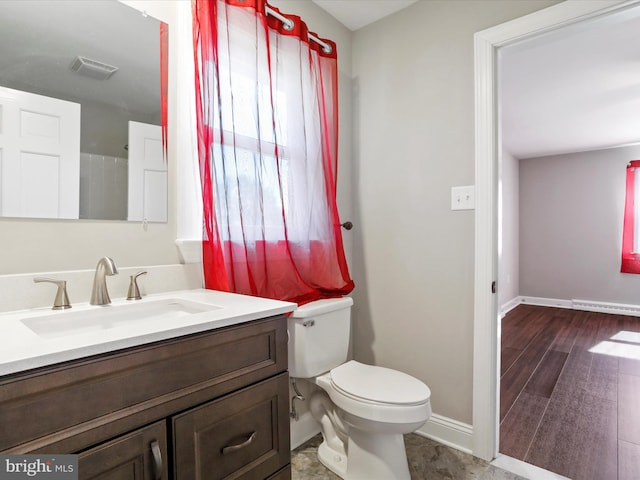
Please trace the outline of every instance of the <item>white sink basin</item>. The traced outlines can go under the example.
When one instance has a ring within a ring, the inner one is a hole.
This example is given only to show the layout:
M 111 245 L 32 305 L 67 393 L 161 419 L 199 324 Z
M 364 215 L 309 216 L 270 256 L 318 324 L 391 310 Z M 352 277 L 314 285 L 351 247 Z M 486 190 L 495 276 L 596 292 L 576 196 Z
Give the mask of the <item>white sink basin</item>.
M 98 306 L 89 310 L 77 311 L 63 311 L 53 314 L 21 319 L 22 323 L 41 338 L 48 339 L 88 333 L 94 333 L 99 331 L 136 325 L 143 323 L 164 321 L 176 319 L 195 314 L 220 309 L 218 306 L 181 299 L 163 299 L 140 303 L 121 305 Z
M 47 308 L 38 308 L 0 313 L 0 376 L 123 349 L 232 326 L 294 311 L 298 305 L 293 303 L 206 289 L 193 289 L 149 295 L 138 301 L 115 299 L 109 306 L 94 306 L 83 303 L 77 304 L 70 310 L 53 311 Z

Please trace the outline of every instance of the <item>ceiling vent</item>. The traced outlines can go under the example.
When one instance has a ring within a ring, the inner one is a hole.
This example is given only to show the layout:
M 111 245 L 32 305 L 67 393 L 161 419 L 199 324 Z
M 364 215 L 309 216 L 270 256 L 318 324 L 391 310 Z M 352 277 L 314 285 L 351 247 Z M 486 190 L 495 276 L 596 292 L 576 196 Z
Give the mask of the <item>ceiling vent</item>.
M 118 69 L 118 67 L 113 66 L 94 60 L 80 56 L 77 56 L 72 63 L 70 67 L 71 69 L 81 75 L 101 80 L 105 80 L 111 77 Z

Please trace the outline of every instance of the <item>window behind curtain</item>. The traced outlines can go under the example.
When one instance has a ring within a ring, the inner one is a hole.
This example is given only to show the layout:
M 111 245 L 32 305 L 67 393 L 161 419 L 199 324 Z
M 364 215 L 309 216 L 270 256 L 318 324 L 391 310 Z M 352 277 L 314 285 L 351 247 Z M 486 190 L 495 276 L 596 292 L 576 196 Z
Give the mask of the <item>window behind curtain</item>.
M 626 174 L 626 191 L 623 234 L 622 250 L 621 269 L 621 273 L 632 273 L 636 274 L 640 273 L 640 160 L 634 160 L 628 164 Z
M 300 303 L 349 293 L 353 289 L 344 254 L 336 202 L 337 138 L 337 65 L 334 42 L 332 52 L 321 52 L 318 45 L 309 41 L 305 24 L 297 17 L 288 15 L 295 27 L 291 30 L 283 29 L 281 21 L 265 14 L 266 3 L 262 0 L 221 0 L 207 2 L 196 0 L 194 4 L 196 43 L 200 64 L 196 69 L 202 111 L 198 119 L 199 151 L 203 192 L 205 234 L 203 248 L 206 288 L 228 289 L 235 292 L 293 301 Z

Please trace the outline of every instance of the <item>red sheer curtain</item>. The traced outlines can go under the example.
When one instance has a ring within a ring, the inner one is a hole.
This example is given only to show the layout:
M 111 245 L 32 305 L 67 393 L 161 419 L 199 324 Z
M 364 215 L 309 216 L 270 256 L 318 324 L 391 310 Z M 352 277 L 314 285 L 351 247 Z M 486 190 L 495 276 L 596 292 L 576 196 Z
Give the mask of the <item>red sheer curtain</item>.
M 337 148 L 337 60 L 335 43 L 322 39 L 332 48 L 329 54 L 318 43 L 309 40 L 307 26 L 297 16 L 283 15 L 293 23 L 291 30 L 280 20 L 266 14 L 267 3 L 262 0 L 193 0 L 198 145 L 203 199 L 203 262 L 206 288 L 223 290 L 302 303 L 349 293 L 353 288 L 344 253 L 336 200 Z
M 626 192 L 624 218 L 621 268 L 621 273 L 629 273 L 640 274 L 640 253 L 636 248 L 639 239 L 636 237 L 639 230 L 636 224 L 637 208 L 637 204 L 640 198 L 637 198 L 640 190 L 637 186 L 638 182 L 636 179 L 638 167 L 640 169 L 640 160 L 634 160 L 628 164 L 626 174 Z
M 167 143 L 168 107 L 168 26 L 165 22 L 160 22 L 160 82 L 161 104 L 161 118 L 162 140 L 163 152 L 165 156 L 165 161 L 168 159 Z

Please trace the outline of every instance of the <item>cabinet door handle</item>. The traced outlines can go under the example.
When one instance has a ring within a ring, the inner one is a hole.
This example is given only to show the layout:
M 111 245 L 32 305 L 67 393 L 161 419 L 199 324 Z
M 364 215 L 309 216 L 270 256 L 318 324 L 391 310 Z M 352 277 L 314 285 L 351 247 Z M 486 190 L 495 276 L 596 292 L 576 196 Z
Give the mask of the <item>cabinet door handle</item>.
M 236 445 L 227 446 L 222 449 L 222 454 L 225 455 L 229 453 L 232 453 L 248 446 L 252 443 L 255 438 L 257 434 L 258 433 L 254 431 L 248 438 L 248 439 L 241 443 Z
M 163 468 L 163 461 L 160 446 L 157 440 L 153 440 L 150 445 L 151 450 L 153 458 L 153 464 L 154 480 L 161 480 L 162 476 Z

